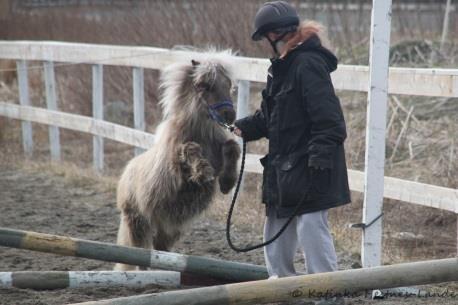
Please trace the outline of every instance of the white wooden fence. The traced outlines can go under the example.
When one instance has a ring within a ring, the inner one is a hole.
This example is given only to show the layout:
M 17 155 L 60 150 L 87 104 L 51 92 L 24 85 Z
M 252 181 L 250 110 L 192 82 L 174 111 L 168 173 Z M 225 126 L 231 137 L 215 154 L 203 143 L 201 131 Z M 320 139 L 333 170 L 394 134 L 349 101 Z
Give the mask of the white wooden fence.
M 17 60 L 20 106 L 10 101 L 0 102 L 0 115 L 15 119 L 22 120 L 23 144 L 26 155 L 31 157 L 33 150 L 33 142 L 31 122 L 49 125 L 49 131 L 52 160 L 60 160 L 59 127 L 92 134 L 94 138 L 94 167 L 99 170 L 103 169 L 103 137 L 135 146 L 139 152 L 152 146 L 154 142 L 154 135 L 145 132 L 144 115 L 144 92 L 143 73 L 144 69 L 162 69 L 171 63 L 203 59 L 204 54 L 155 48 L 38 41 L 0 41 L 0 59 L 8 59 Z M 81 63 L 93 65 L 93 118 L 67 113 L 59 112 L 54 79 L 54 63 L 77 64 Z M 451 97 L 458 97 L 458 69 L 429 69 L 389 68 L 389 93 L 413 95 Z M 134 120 L 135 129 L 103 121 L 103 65 L 128 66 L 133 68 Z M 385 176 L 383 197 L 458 213 L 458 190 Z M 239 82 L 239 89 L 237 106 L 239 118 L 248 114 L 250 81 L 265 82 L 269 60 L 253 58 L 234 57 L 235 75 Z M 336 90 L 369 91 L 369 68 L 365 66 L 356 66 L 340 65 L 332 77 Z M 27 61 L 42 61 L 45 75 L 47 110 L 30 106 L 27 66 Z M 350 188 L 354 191 L 364 192 L 365 188 L 364 172 L 349 169 Z M 259 155 L 247 154 L 246 168 L 247 172 L 262 173 L 262 169 L 259 163 Z

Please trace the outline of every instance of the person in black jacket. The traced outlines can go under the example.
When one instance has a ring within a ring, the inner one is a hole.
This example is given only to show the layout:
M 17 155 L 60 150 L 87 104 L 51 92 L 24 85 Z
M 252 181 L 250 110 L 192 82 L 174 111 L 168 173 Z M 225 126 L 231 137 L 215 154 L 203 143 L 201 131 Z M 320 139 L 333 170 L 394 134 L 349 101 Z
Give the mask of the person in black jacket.
M 269 139 L 268 154 L 260 160 L 264 168 L 262 194 L 262 202 L 266 204 L 266 221 L 264 231 L 264 239 L 269 241 L 296 211 L 296 216 L 281 236 L 274 242 L 264 248 L 266 263 L 271 278 L 296 275 L 293 260 L 298 247 L 302 248 L 306 261 L 307 273 L 328 272 L 337 270 L 337 260 L 333 240 L 327 224 L 327 209 L 350 203 L 350 198 L 344 149 L 344 141 L 346 137 L 346 127 L 339 100 L 335 93 L 330 75 L 337 67 L 337 59 L 331 51 L 322 45 L 321 28 L 316 22 L 305 22 L 300 24 L 297 13 L 291 5 L 283 1 L 267 2 L 259 10 L 255 19 L 255 31 L 252 36 L 254 41 L 266 39 L 274 51 L 275 57 L 271 60 L 266 87 L 262 92 L 261 108 L 252 115 L 236 121 L 235 133 L 250 142 L 265 137 Z

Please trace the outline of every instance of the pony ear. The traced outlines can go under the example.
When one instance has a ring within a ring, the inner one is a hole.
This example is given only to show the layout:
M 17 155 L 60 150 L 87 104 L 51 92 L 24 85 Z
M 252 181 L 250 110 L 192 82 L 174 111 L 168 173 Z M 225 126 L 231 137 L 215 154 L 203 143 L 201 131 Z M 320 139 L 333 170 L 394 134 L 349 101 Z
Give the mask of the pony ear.
M 193 66 L 195 67 L 196 66 L 200 65 L 200 62 L 193 59 L 191 61 Z

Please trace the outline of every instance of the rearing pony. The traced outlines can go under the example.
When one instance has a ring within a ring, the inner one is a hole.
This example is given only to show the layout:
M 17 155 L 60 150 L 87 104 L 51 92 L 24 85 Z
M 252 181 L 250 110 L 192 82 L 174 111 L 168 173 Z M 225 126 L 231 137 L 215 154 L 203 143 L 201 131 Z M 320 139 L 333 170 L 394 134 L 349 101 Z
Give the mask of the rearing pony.
M 223 59 L 231 54 L 229 52 L 209 53 L 205 60 L 198 62 L 193 60 L 186 64 L 173 64 L 162 72 L 160 88 L 162 92 L 160 103 L 163 111 L 163 119 L 157 129 L 154 146 L 128 163 L 119 181 L 117 192 L 117 206 L 121 213 L 117 244 L 168 251 L 180 236 L 186 224 L 208 207 L 216 191 L 217 185 L 222 193 L 227 194 L 235 184 L 237 177 L 237 161 L 240 155 L 240 149 L 238 144 L 223 126 L 232 124 L 235 118 L 235 113 L 230 96 L 232 85 L 232 76 L 229 64 Z M 117 264 L 114 269 L 121 270 L 135 269 L 135 266 Z

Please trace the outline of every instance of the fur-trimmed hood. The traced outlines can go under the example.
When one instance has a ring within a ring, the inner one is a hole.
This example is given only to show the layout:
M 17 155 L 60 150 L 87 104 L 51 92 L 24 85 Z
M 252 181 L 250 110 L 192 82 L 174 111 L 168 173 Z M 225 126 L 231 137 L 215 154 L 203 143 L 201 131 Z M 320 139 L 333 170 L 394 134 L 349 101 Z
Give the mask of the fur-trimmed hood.
M 287 42 L 282 53 L 280 54 L 280 58 L 285 57 L 290 51 L 298 46 L 308 39 L 313 36 L 318 36 L 319 40 L 320 40 L 322 45 L 330 50 L 330 44 L 327 36 L 327 32 L 325 27 L 318 22 L 305 20 L 298 26 L 297 30 L 291 38 Z
M 337 67 L 338 60 L 331 50 L 330 52 L 329 42 L 327 37 L 325 28 L 320 24 L 314 21 L 303 21 L 292 37 L 287 41 L 283 51 L 278 59 L 287 60 L 287 55 L 295 51 L 311 50 L 312 49 L 319 52 L 320 54 L 326 62 L 329 73 L 335 71 Z

